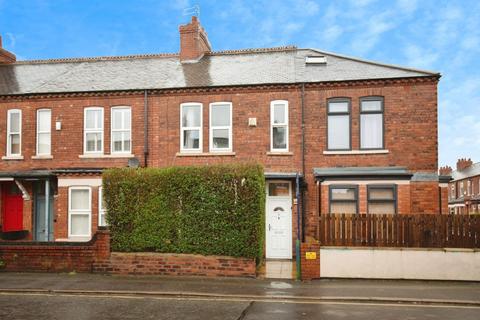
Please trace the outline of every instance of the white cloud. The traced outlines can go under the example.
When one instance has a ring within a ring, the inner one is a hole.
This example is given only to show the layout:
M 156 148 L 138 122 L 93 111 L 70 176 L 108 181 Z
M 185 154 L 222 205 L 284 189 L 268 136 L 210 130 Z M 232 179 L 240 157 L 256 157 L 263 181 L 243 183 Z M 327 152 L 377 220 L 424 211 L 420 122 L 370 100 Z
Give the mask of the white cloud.
M 437 52 L 433 52 L 427 51 L 422 48 L 418 46 L 413 44 L 405 45 L 404 52 L 407 59 L 407 64 L 412 67 L 429 69 L 433 68 L 438 59 L 439 55 Z
M 397 0 L 397 5 L 398 7 L 402 12 L 410 14 L 414 12 L 417 8 L 418 4 L 417 0 Z

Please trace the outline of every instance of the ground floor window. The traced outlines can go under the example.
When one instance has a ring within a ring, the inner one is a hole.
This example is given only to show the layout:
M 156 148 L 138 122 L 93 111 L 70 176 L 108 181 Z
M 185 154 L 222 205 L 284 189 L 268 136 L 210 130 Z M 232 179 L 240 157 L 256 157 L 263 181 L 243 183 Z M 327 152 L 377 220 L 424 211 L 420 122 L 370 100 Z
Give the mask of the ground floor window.
M 330 213 L 335 214 L 353 214 L 358 212 L 358 186 L 348 186 L 332 185 L 329 190 L 330 208 Z
M 69 237 L 91 237 L 91 187 L 70 187 L 69 192 L 69 231 L 68 233 Z
M 98 208 L 98 225 L 100 226 L 104 226 L 108 225 L 106 223 L 105 212 L 106 214 L 105 206 L 105 202 L 103 196 L 103 188 L 101 187 L 99 187 L 99 195 L 98 199 L 99 203 Z
M 397 193 L 395 185 L 367 185 L 368 209 L 368 214 L 395 214 L 397 211 Z

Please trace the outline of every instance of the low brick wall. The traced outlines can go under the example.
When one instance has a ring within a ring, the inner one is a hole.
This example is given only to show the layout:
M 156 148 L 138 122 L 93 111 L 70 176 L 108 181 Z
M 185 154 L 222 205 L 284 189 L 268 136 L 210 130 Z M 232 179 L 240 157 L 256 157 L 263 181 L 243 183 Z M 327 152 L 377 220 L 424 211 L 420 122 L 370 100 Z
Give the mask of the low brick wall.
M 301 276 L 302 280 L 308 280 L 320 278 L 320 243 L 301 243 Z
M 161 275 L 184 276 L 230 277 L 256 277 L 256 265 L 254 259 L 240 258 L 221 256 L 207 256 L 188 254 L 146 253 L 124 253 L 112 252 L 109 260 L 100 261 L 94 264 L 94 272 L 117 274 L 142 275 Z
M 5 242 L 0 242 L 0 270 L 6 271 L 23 272 L 92 272 L 94 261 L 107 259 L 110 253 L 110 242 L 109 231 L 105 230 L 99 230 L 89 242 Z

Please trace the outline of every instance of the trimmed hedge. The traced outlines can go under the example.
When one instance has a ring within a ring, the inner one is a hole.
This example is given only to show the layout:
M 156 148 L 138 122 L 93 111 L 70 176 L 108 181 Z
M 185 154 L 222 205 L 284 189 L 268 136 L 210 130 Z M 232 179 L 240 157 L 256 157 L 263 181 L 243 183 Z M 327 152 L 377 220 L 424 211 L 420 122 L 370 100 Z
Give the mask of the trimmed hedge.
M 151 251 L 167 253 L 184 253 L 210 255 L 224 255 L 240 257 L 257 258 L 259 262 L 263 256 L 265 212 L 265 186 L 263 168 L 259 165 L 219 165 L 195 167 L 146 168 L 134 169 L 127 168 L 106 170 L 103 175 L 103 189 L 107 212 L 107 221 L 110 226 L 112 242 L 112 251 L 133 252 Z

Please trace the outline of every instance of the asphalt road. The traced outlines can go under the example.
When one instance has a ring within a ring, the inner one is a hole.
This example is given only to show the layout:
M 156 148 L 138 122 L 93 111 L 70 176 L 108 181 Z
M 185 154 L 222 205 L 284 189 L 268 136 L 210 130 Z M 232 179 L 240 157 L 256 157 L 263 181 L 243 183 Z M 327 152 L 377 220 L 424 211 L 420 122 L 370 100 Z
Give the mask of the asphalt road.
M 25 320 L 58 319 L 78 320 L 95 319 L 195 319 L 243 319 L 247 320 L 260 319 L 268 320 L 299 319 L 320 319 L 324 320 L 343 319 L 392 319 L 399 320 L 406 319 L 410 320 L 419 319 L 460 319 L 464 320 L 475 319 L 480 319 L 480 306 L 460 306 L 438 305 L 344 303 L 301 301 L 279 302 L 275 301 L 222 298 L 214 300 L 207 298 L 186 298 L 164 297 L 87 295 L 14 293 L 4 293 L 0 293 L 0 320 L 19 319 Z

